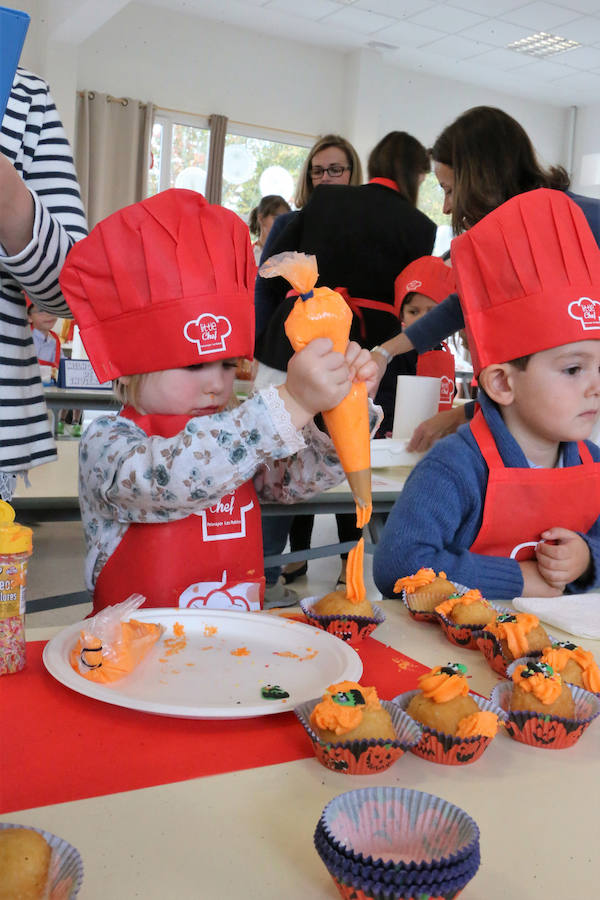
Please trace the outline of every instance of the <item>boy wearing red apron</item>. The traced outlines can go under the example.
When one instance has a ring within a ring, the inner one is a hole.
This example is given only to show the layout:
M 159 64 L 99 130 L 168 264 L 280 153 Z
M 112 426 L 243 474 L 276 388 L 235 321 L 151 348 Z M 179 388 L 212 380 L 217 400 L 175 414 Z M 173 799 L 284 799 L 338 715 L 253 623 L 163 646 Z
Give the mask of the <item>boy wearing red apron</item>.
M 144 594 L 146 606 L 206 607 L 254 611 L 262 606 L 264 583 L 259 497 L 290 504 L 342 481 L 343 473 L 329 439 L 311 423 L 316 412 L 336 405 L 350 389 L 350 364 L 368 381 L 375 373 L 368 353 L 351 344 L 345 357 L 331 352 L 329 341 L 315 341 L 293 358 L 285 385 L 256 393 L 242 404 L 231 402 L 238 358 L 252 358 L 254 341 L 253 289 L 256 270 L 246 225 L 233 212 L 209 203 L 197 192 L 173 189 L 119 211 L 102 222 L 69 255 L 61 275 L 61 288 L 80 328 L 82 340 L 99 380 L 112 380 L 124 406 L 118 415 L 99 416 L 85 432 L 80 445 L 80 502 L 87 547 L 86 584 L 93 595 L 94 613 L 135 593 Z
M 580 209 L 562 192 L 539 189 L 511 199 L 452 242 L 452 258 L 476 375 L 479 379 L 481 409 L 470 424 L 437 444 L 415 469 L 389 517 L 374 559 L 374 578 L 380 590 L 391 597 L 395 580 L 425 565 L 444 570 L 452 580 L 481 590 L 488 597 L 551 596 L 590 589 L 600 583 L 600 449 L 588 439 L 600 412 L 600 251 Z

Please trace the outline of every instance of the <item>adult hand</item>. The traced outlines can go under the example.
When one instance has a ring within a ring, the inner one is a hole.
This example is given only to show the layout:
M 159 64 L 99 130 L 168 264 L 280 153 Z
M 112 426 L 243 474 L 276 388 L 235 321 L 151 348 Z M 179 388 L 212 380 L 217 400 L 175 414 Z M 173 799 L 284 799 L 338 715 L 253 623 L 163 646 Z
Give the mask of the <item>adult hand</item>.
M 439 439 L 456 431 L 458 427 L 467 421 L 463 404 L 448 410 L 443 410 L 419 425 L 415 430 L 407 447 L 409 452 L 425 452 Z
M 561 527 L 554 527 L 541 534 L 542 541 L 537 545 L 536 552 L 537 564 L 540 572 L 546 581 L 552 585 L 565 585 L 576 580 L 584 574 L 590 566 L 591 558 L 589 547 L 583 538 L 575 532 Z
M 349 392 L 351 385 L 350 371 L 343 355 L 332 350 L 333 344 L 329 338 L 316 338 L 293 356 L 288 365 L 286 381 L 278 389 L 296 427 L 301 427 L 321 411 L 331 409 L 339 404 Z
M 33 198 L 20 176 L 10 161 L 0 152 L 0 243 L 9 256 L 14 256 L 21 252 L 30 242 L 33 235 L 34 213 L 34 205 Z
M 523 578 L 524 583 L 523 592 L 523 596 L 544 597 L 552 597 L 562 595 L 567 582 L 550 584 L 541 573 L 536 560 L 528 560 L 519 563 Z

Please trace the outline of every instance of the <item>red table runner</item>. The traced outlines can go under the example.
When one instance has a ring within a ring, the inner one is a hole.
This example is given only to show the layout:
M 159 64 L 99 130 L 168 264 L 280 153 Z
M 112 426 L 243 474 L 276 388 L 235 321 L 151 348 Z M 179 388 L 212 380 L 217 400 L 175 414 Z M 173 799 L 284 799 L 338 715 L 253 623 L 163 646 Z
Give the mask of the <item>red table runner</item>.
M 92 797 L 244 769 L 287 762 L 312 756 L 312 748 L 306 733 L 293 713 L 235 720 L 192 720 L 151 715 L 103 703 L 67 689 L 48 674 L 41 659 L 44 642 L 32 642 L 27 645 L 27 667 L 23 672 L 0 678 L 0 813 Z M 384 700 L 417 686 L 417 678 L 427 667 L 370 637 L 357 648 L 364 667 L 361 683 L 375 685 Z

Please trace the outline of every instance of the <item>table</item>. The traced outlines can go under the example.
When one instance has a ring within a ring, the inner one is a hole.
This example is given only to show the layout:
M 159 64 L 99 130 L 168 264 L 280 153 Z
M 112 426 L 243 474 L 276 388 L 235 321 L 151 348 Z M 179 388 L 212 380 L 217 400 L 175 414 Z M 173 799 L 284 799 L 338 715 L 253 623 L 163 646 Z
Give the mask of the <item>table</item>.
M 386 772 L 374 776 L 350 777 L 326 770 L 314 758 L 91 799 L 11 813 L 3 820 L 46 828 L 72 842 L 82 854 L 86 873 L 79 900 L 100 900 L 108 896 L 121 900 L 144 896 L 145 900 L 188 900 L 242 897 L 252 900 L 334 900 L 339 896 L 311 841 L 321 811 L 331 798 L 350 789 L 376 785 L 411 787 L 437 794 L 465 809 L 480 825 L 482 864 L 478 874 L 461 893 L 461 900 L 553 900 L 560 897 L 595 897 L 600 881 L 600 857 L 597 852 L 598 762 L 600 755 L 600 723 L 597 719 L 576 746 L 566 751 L 549 751 L 523 746 L 501 733 L 479 761 L 470 766 L 448 768 L 425 762 L 408 752 Z M 480 653 L 453 647 L 436 626 L 412 621 L 399 602 L 388 600 L 382 604 L 388 620 L 376 631 L 376 637 L 431 667 L 452 659 L 468 664 L 472 688 L 487 695 L 498 680 Z M 600 656 L 600 641 L 581 641 L 583 645 Z M 33 629 L 30 639 L 50 637 L 51 630 Z

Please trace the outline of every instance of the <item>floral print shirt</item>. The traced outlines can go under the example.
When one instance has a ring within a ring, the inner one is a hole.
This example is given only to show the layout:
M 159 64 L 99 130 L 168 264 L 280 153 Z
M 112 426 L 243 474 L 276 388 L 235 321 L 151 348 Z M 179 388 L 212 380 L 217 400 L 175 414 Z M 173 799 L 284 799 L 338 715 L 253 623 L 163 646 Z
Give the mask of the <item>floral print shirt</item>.
M 208 416 L 191 418 L 183 430 L 173 437 L 149 436 L 131 420 L 118 415 L 103 415 L 92 422 L 81 438 L 79 462 L 79 497 L 86 544 L 85 578 L 88 589 L 92 592 L 100 571 L 123 537 L 130 523 L 160 523 L 180 519 L 211 505 L 252 478 L 260 500 L 289 504 L 311 497 L 341 482 L 344 474 L 330 438 L 311 422 L 300 431 L 295 429 L 276 389 L 271 387 L 256 393 L 236 407 Z M 371 427 L 375 427 L 380 416 L 378 407 L 370 406 Z

